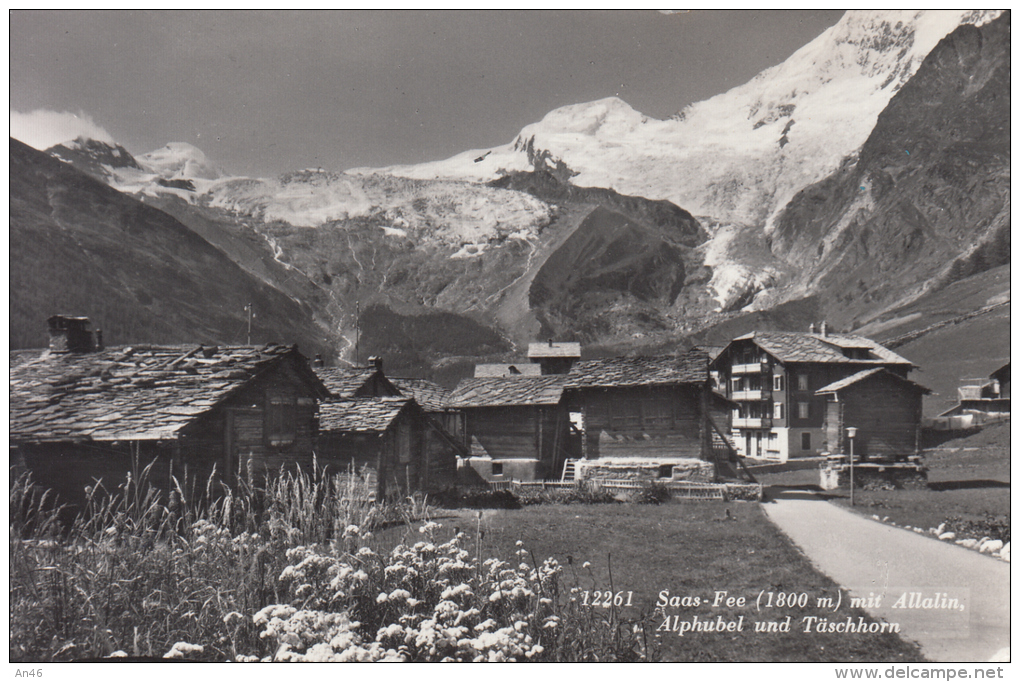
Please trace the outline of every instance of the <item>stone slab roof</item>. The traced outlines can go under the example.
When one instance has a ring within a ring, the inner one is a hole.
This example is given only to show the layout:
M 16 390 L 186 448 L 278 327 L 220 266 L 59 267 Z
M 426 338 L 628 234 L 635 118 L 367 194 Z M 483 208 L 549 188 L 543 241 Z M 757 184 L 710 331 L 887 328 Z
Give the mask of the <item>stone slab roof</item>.
M 387 431 L 404 409 L 410 404 L 414 402 L 412 398 L 404 397 L 370 397 L 347 400 L 334 400 L 321 403 L 319 411 L 320 431 L 327 432 L 380 433 Z
M 455 408 L 544 405 L 554 405 L 559 403 L 568 375 L 546 375 L 537 377 L 527 376 L 517 376 L 505 378 L 470 378 L 462 380 L 450 395 L 449 406 Z
M 877 367 L 858 372 L 850 376 L 832 383 L 816 391 L 816 394 L 826 394 L 835 393 L 869 378 L 876 375 L 885 374 L 900 382 L 905 383 L 918 389 L 923 393 L 930 394 L 931 390 L 917 383 L 887 371 L 881 367 Z
M 553 357 L 580 358 L 581 354 L 581 344 L 578 342 L 554 342 L 550 344 L 549 342 L 537 342 L 529 344 L 528 358 L 548 358 Z
M 148 440 L 176 438 L 184 427 L 219 403 L 235 390 L 287 356 L 295 356 L 306 362 L 294 347 L 270 345 L 264 347 L 144 346 L 112 348 L 97 352 L 83 353 L 38 352 L 35 356 L 20 354 L 18 363 L 10 368 L 10 430 L 12 442 L 30 442 Z M 322 397 L 326 390 L 309 369 L 308 380 Z
M 739 337 L 734 340 L 753 340 L 755 344 L 782 362 L 852 363 L 857 364 L 892 364 L 913 365 L 909 361 L 890 350 L 871 340 L 860 336 L 830 333 L 825 335 L 811 333 L 769 332 L 755 332 Z M 868 353 L 869 358 L 855 359 L 847 358 L 842 349 L 865 349 Z
M 567 389 L 620 387 L 700 383 L 708 380 L 708 355 L 702 349 L 693 349 L 682 356 L 618 357 L 576 362 L 567 376 Z
M 479 364 L 475 366 L 474 377 L 479 378 L 492 378 L 516 376 L 541 376 L 541 365 L 535 363 L 525 362 L 520 363 L 498 364 Z
M 349 399 L 356 397 L 356 392 L 366 384 L 380 371 L 374 367 L 354 367 L 350 368 L 340 367 L 326 367 L 314 369 L 316 373 L 332 394 L 338 398 Z
M 449 389 L 424 379 L 414 379 L 399 378 L 390 380 L 404 396 L 412 397 L 426 412 L 438 412 L 445 409 L 451 393 Z

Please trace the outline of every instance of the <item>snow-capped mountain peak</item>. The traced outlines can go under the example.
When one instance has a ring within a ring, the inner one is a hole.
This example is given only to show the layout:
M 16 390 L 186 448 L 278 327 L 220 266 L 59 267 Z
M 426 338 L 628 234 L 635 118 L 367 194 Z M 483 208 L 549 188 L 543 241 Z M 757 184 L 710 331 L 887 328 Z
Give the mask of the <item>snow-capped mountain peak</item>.
M 177 178 L 214 180 L 221 177 L 225 174 L 214 166 L 200 149 L 191 144 L 180 142 L 172 142 L 161 148 L 142 155 L 138 158 L 141 164 L 166 179 Z
M 122 146 L 115 143 L 88 138 L 80 137 L 49 148 L 47 152 L 66 162 L 74 164 L 103 177 L 107 177 L 111 169 L 140 169 L 135 158 Z
M 644 116 L 615 97 L 555 109 L 538 122 L 525 127 L 513 143 L 487 150 L 472 150 L 442 161 L 379 170 L 411 178 L 452 178 L 478 182 L 492 180 L 506 172 L 533 169 L 554 160 L 570 172 L 573 185 L 611 188 L 622 193 L 667 200 L 718 223 L 769 226 L 775 213 L 800 189 L 831 172 L 863 144 L 883 108 L 938 41 L 962 23 L 984 24 L 1000 12 L 962 10 L 958 11 L 850 11 L 839 22 L 781 64 L 764 71 L 749 82 L 707 100 L 690 105 L 665 122 Z

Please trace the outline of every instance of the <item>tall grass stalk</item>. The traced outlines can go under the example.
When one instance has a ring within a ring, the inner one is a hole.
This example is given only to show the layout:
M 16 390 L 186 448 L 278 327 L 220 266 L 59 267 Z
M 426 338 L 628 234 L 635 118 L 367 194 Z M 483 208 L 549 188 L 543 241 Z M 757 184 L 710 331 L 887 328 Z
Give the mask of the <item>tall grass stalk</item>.
M 368 477 L 352 470 L 341 474 L 284 470 L 260 483 L 243 471 L 234 490 L 222 485 L 214 471 L 203 487 L 184 484 L 171 473 L 169 491 L 152 486 L 152 463 L 143 466 L 135 453 L 133 469 L 119 486 L 108 491 L 100 480 L 87 488 L 82 513 L 68 522 L 66 509 L 54 505 L 51 494 L 34 485 L 29 474 L 16 475 L 10 488 L 11 660 L 70 660 L 108 656 L 118 651 L 145 656 L 162 656 L 177 642 L 202 643 L 205 659 L 226 660 L 237 650 L 255 650 L 260 645 L 251 615 L 279 598 L 278 578 L 285 563 L 286 550 L 292 546 L 330 542 L 350 526 L 366 527 L 399 515 L 392 506 L 372 503 Z

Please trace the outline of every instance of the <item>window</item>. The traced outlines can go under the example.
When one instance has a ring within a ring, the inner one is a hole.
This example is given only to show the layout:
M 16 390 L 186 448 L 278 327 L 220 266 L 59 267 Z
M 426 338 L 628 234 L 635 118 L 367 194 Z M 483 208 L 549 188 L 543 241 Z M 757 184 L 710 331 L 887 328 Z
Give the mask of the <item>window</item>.
M 733 377 L 731 381 L 732 391 L 736 392 L 741 390 L 742 377 Z
M 798 402 L 798 419 L 809 419 L 809 402 Z
M 773 406 L 773 419 L 783 419 L 783 403 L 776 402 Z
M 783 391 L 783 375 L 773 375 L 773 391 Z
M 811 434 L 808 432 L 802 432 L 801 437 L 801 450 L 811 450 Z
M 503 475 L 503 462 L 493 462 L 491 466 L 492 466 L 492 476 L 499 476 Z
M 797 375 L 798 383 L 798 390 L 803 391 L 809 390 L 809 381 L 808 374 L 802 373 Z
M 673 472 L 673 464 L 667 464 L 665 465 L 660 465 L 658 469 L 658 478 L 672 478 Z
M 277 395 L 270 395 L 267 401 L 266 420 L 267 430 L 266 434 L 269 445 L 274 446 L 284 446 L 292 444 L 296 438 L 296 402 L 294 398 Z

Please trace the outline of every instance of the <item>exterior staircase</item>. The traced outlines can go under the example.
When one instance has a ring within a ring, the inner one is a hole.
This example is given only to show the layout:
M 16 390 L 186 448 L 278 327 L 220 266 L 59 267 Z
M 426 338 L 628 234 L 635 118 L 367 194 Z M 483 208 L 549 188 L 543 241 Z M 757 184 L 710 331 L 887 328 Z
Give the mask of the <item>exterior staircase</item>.
M 708 422 L 711 428 L 712 451 L 717 467 L 727 475 L 732 475 L 736 477 L 742 477 L 751 482 L 757 481 L 747 468 L 744 461 L 727 435 L 709 418 Z
M 565 460 L 561 481 L 563 483 L 576 481 L 576 465 L 577 459 L 568 459 Z

